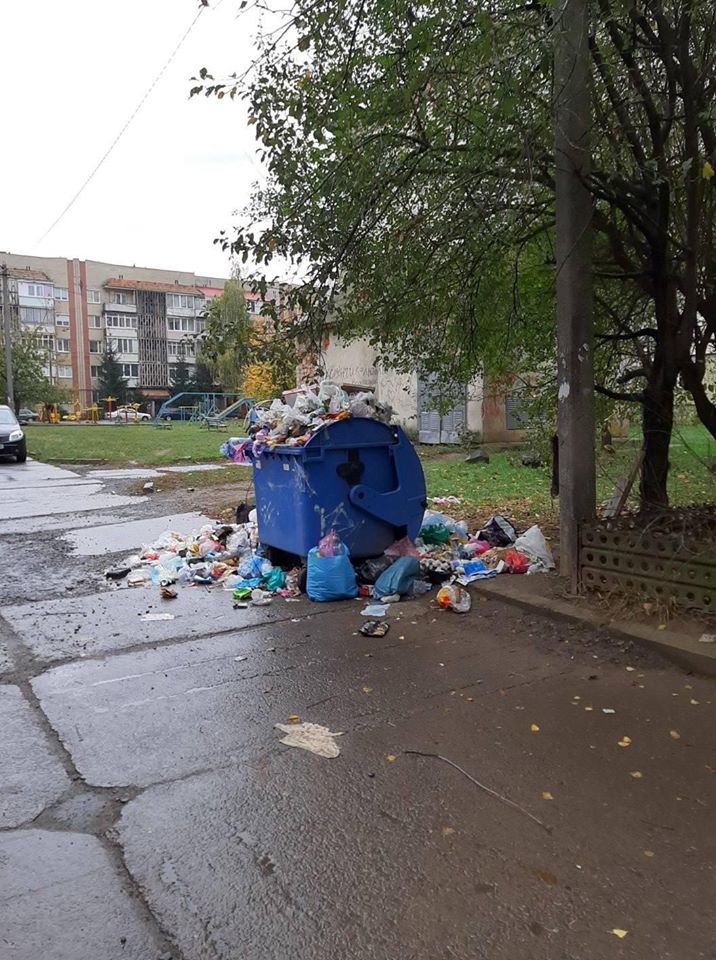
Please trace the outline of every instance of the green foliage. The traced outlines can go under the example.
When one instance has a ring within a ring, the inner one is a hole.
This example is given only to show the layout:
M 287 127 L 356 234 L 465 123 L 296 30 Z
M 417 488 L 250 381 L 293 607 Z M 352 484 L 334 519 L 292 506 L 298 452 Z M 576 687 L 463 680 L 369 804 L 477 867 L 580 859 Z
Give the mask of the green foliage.
M 118 360 L 112 339 L 107 337 L 100 360 L 98 380 L 98 389 L 100 402 L 109 397 L 113 397 L 112 408 L 116 410 L 116 407 L 125 403 L 127 398 L 127 385 L 122 373 L 122 367 Z
M 61 391 L 53 385 L 44 372 L 47 362 L 47 352 L 41 344 L 39 336 L 26 328 L 12 336 L 12 360 L 14 403 L 16 411 L 22 406 L 45 402 L 59 402 L 55 398 Z M 7 391 L 5 373 L 4 342 L 0 339 L 1 366 L 0 373 L 0 393 L 3 403 L 6 403 Z
M 170 376 L 170 389 L 173 394 L 176 394 L 193 390 L 194 378 L 186 359 L 185 351 L 181 350 L 176 363 L 172 365 Z

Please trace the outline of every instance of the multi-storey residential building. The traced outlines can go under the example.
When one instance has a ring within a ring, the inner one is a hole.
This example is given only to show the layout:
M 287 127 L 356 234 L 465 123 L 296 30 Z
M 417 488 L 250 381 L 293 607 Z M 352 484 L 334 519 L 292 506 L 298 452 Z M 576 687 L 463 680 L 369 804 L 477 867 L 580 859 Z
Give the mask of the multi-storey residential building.
M 99 367 L 106 340 L 111 339 L 128 386 L 140 388 L 146 398 L 161 401 L 170 395 L 173 368 L 182 356 L 192 369 L 195 362 L 195 339 L 203 330 L 203 315 L 209 300 L 223 291 L 225 278 L 201 277 L 193 273 L 86 261 L 49 258 L 0 252 L 0 264 L 7 265 L 10 309 L 19 325 L 36 330 L 47 349 L 47 374 L 54 382 L 66 386 L 83 405 L 97 399 Z M 260 313 L 261 298 L 246 291 L 249 312 Z M 271 290 L 267 299 L 278 298 L 278 291 Z

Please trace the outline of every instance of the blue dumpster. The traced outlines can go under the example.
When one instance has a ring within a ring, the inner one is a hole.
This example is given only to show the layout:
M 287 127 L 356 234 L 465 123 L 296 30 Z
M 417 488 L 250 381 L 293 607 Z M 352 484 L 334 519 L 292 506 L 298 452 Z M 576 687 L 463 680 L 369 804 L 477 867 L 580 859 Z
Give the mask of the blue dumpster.
M 279 446 L 254 460 L 253 468 L 259 535 L 262 544 L 304 557 L 328 530 L 335 529 L 353 558 L 377 556 L 396 540 L 406 536 L 415 538 L 420 530 L 426 502 L 426 489 L 421 463 L 412 445 L 400 428 L 365 418 L 350 418 L 326 424 L 302 447 Z

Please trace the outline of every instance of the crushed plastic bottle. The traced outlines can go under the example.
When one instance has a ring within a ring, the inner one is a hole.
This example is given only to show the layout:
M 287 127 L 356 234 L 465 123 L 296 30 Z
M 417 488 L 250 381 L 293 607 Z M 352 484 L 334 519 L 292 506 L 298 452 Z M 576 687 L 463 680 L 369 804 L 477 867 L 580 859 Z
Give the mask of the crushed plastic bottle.
M 456 584 L 446 584 L 441 587 L 436 598 L 439 606 L 444 609 L 449 609 L 459 613 L 467 613 L 471 608 L 471 597 L 467 590 Z

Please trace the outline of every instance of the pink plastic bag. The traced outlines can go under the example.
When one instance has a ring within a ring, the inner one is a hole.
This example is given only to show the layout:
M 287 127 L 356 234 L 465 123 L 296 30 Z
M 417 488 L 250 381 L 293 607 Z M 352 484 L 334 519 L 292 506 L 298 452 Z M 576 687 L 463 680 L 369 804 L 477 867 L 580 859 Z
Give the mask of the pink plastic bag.
M 421 555 L 411 540 L 407 536 L 395 542 L 385 550 L 385 556 L 409 556 L 420 559 Z
M 318 554 L 323 557 L 335 557 L 341 553 L 342 543 L 335 530 L 331 529 L 319 542 L 318 547 Z

